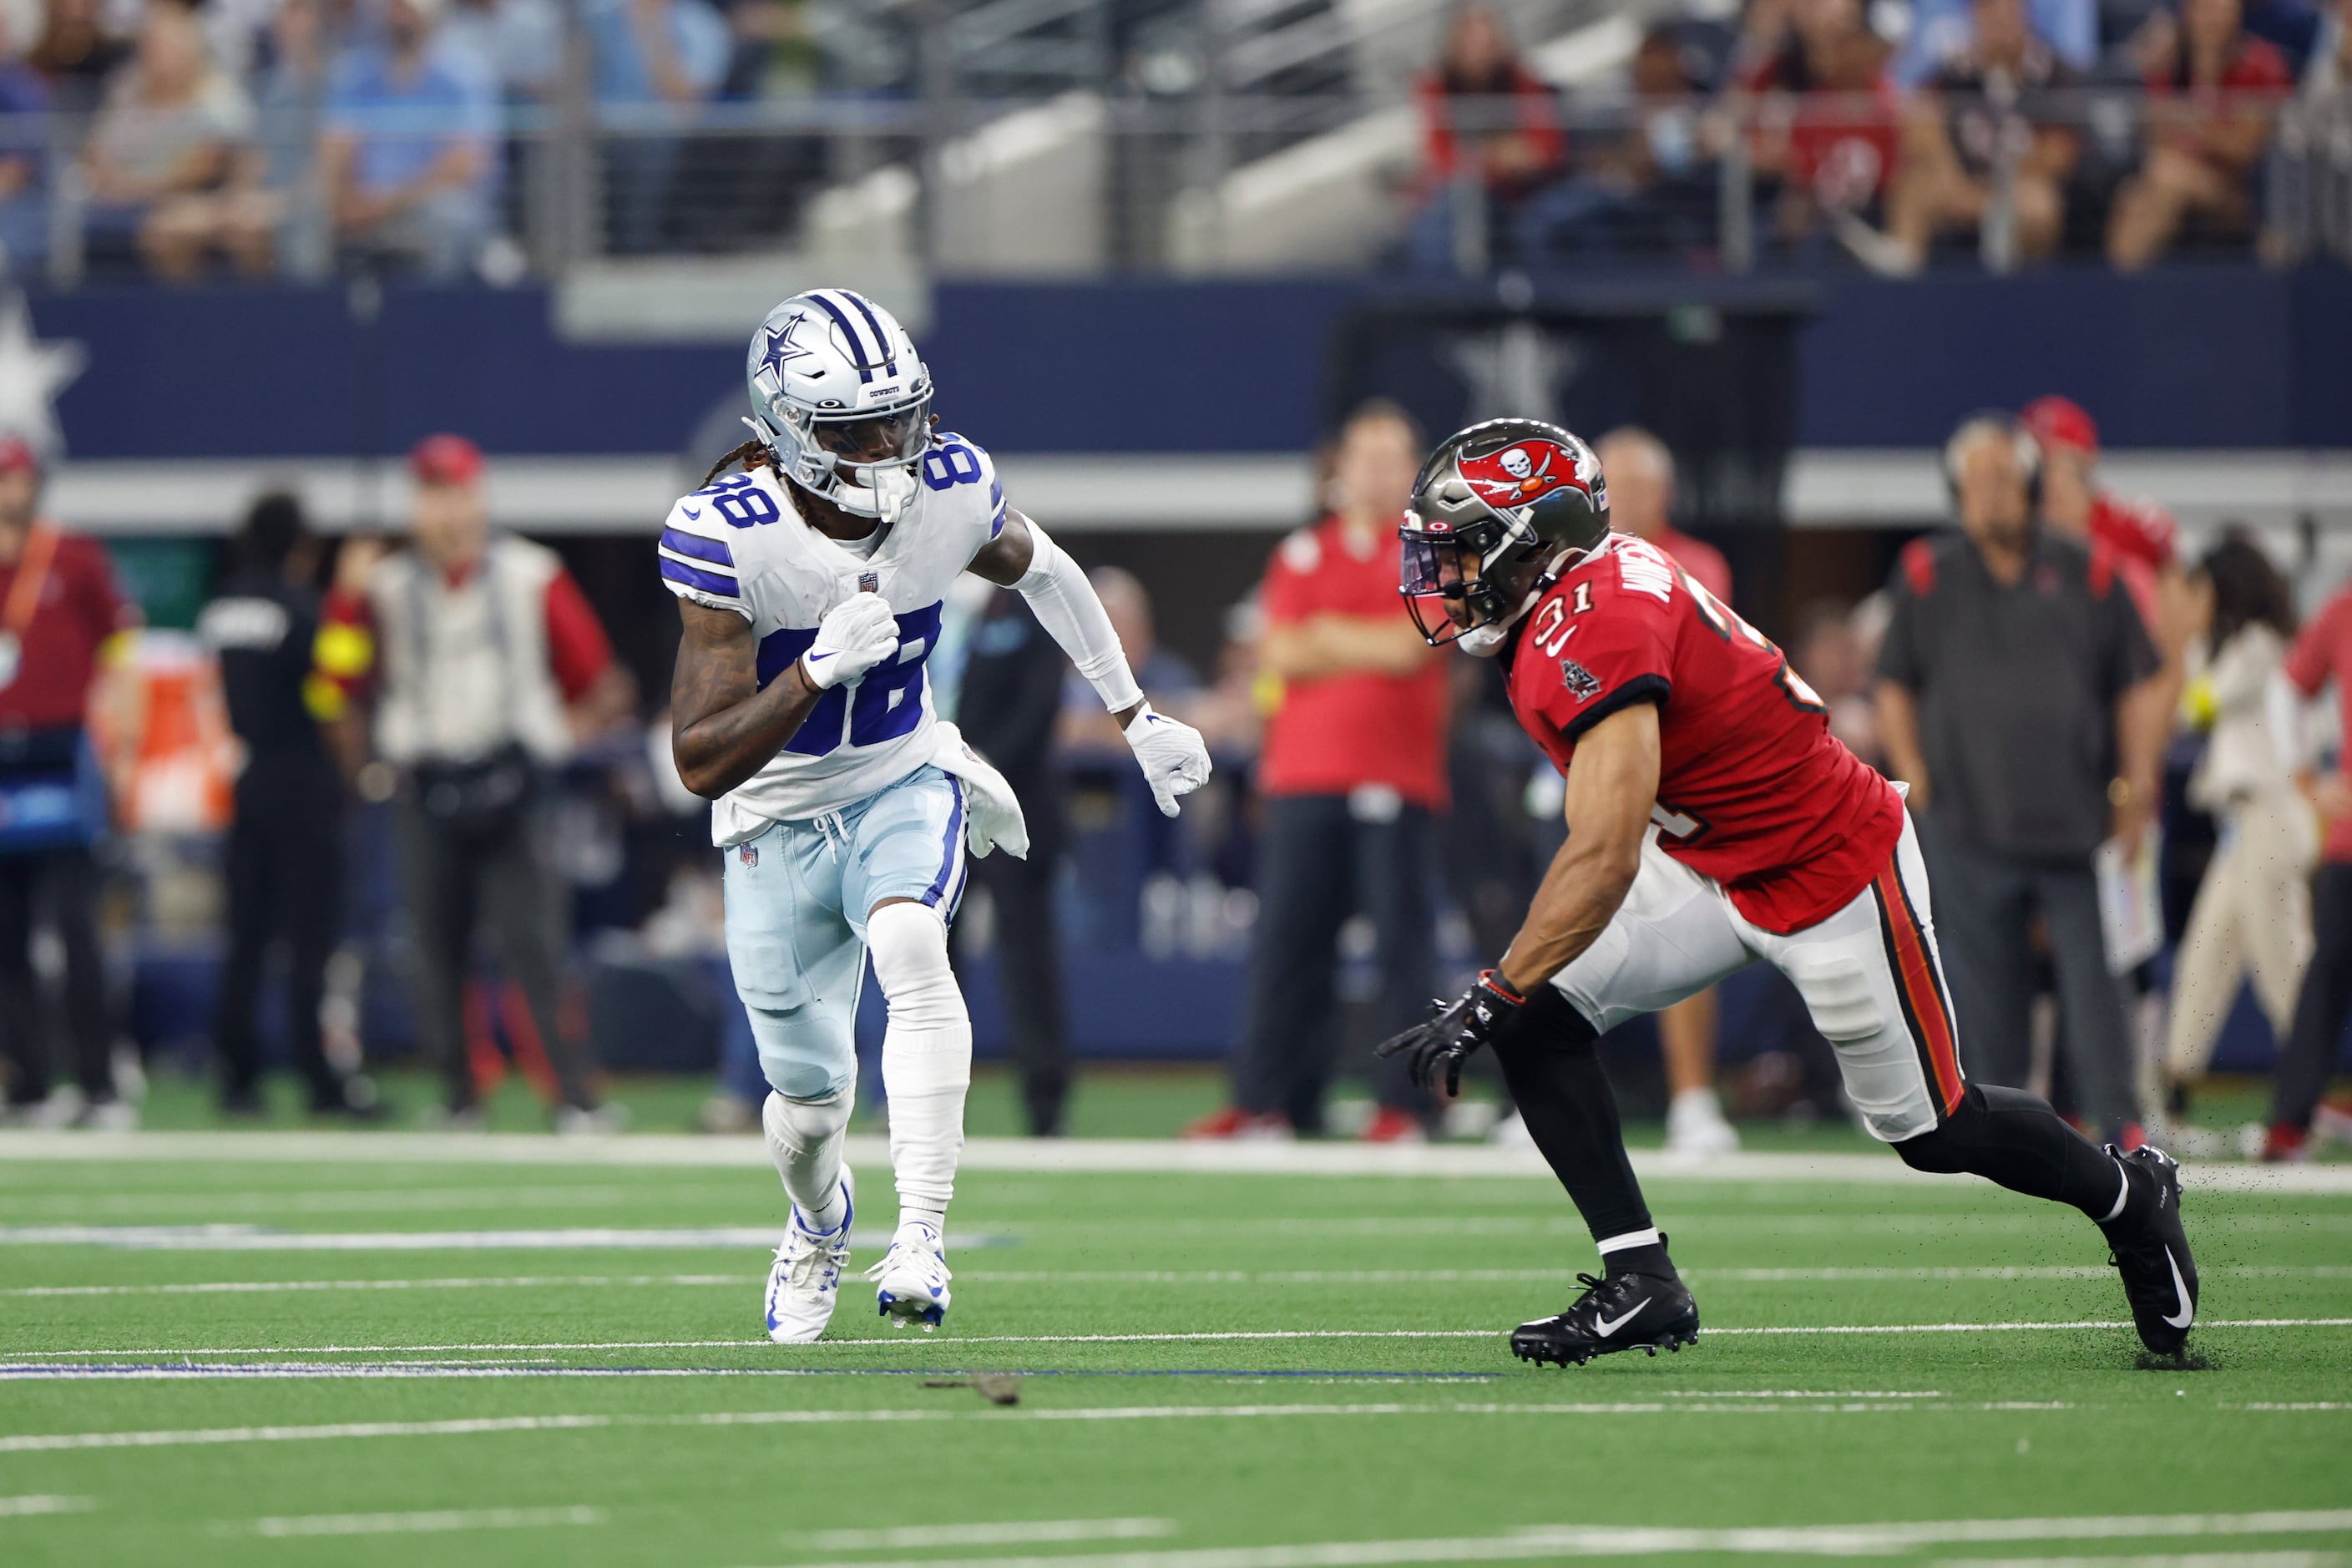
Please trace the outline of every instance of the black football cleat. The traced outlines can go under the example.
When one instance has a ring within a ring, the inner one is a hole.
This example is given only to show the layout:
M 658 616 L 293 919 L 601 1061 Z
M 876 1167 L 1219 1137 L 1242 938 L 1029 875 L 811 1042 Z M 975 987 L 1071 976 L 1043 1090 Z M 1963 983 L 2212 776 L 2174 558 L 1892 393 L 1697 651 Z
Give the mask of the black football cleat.
M 1701 1324 L 1695 1301 L 1680 1280 L 1627 1272 L 1603 1279 L 1580 1273 L 1578 1279 L 1588 1289 L 1567 1310 L 1556 1316 L 1522 1324 L 1511 1333 L 1510 1349 L 1518 1359 L 1538 1364 L 1581 1365 L 1593 1357 L 1640 1348 L 1654 1357 L 1661 1347 L 1672 1352 L 1696 1341 Z
M 2142 1215 L 2100 1226 L 2111 1247 L 2111 1263 L 2118 1269 L 2140 1338 L 2151 1354 L 2162 1357 L 2180 1356 L 2195 1318 L 2200 1281 L 2180 1215 L 2181 1189 L 2178 1162 L 2150 1144 L 2119 1154 L 2111 1144 L 2107 1151 L 2124 1165 L 2142 1171 L 2154 1181 L 2155 1202 Z

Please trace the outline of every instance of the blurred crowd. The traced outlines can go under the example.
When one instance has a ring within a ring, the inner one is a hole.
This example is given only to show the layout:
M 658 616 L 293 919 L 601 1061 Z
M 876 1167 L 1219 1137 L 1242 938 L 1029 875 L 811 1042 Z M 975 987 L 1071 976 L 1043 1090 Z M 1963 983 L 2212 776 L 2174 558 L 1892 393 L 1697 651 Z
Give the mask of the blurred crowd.
M 1760 255 L 1843 259 L 1891 277 L 1919 272 L 1940 249 L 1964 246 L 2003 267 L 2074 255 L 2136 270 L 2180 247 L 2245 254 L 2263 239 L 2278 254 L 2303 189 L 2264 175 L 2282 108 L 2297 101 L 2317 124 L 2352 114 L 2352 4 L 2336 0 L 1748 0 L 1727 18 L 1667 20 L 1643 31 L 1618 96 L 1622 116 L 1596 121 L 1543 80 L 1490 4 L 1456 6 L 1442 55 L 1419 87 L 1425 145 L 1407 264 L 1427 273 L 1559 267 L 1616 258 L 1719 253 L 1729 242 L 1726 167 L 1744 173 Z
M 2341 159 L 2315 184 L 2272 164 L 2284 108 L 2305 117 L 2296 149 L 2326 149 L 2352 99 L 2352 0 L 1770 0 L 1648 26 L 1620 81 L 1561 93 L 1538 74 L 1494 5 L 1468 0 L 1448 10 L 1443 52 L 1415 89 L 1425 132 L 1403 261 L 1431 273 L 1570 266 L 1634 256 L 1722 259 L 1734 222 L 1723 174 L 1738 170 L 1745 247 L 1805 262 L 1835 258 L 1895 276 L 1918 271 L 1941 248 L 1972 246 L 2000 265 L 2078 255 L 2137 268 L 2177 248 L 2294 255 L 2312 211 L 2342 222 Z M 810 193 L 845 170 L 824 127 L 722 125 L 709 105 L 908 96 L 910 77 L 879 87 L 860 73 L 862 29 L 904 30 L 909 12 L 789 0 L 14 0 L 0 10 L 0 249 L 16 270 L 141 270 L 168 280 L 217 274 L 317 276 L 338 265 L 512 279 L 526 265 L 518 240 L 586 195 L 595 247 L 624 254 L 741 248 L 788 237 Z M 586 168 L 573 171 L 541 132 L 594 125 Z M 1135 30 L 1129 14 L 1181 10 L 1155 3 L 1108 7 L 1115 33 Z M 1266 90 L 1346 93 L 1344 74 Z
M 22 0 L 0 10 L 0 243 L 10 268 L 37 270 L 62 236 L 95 268 L 136 266 L 169 280 L 214 270 L 315 275 L 338 260 L 447 278 L 475 268 L 494 278 L 521 267 L 511 241 L 520 151 L 503 140 L 510 118 L 548 110 L 575 70 L 597 112 L 642 131 L 719 97 L 751 98 L 807 86 L 801 0 L 587 0 L 574 34 L 558 0 Z M 666 203 L 688 149 L 677 136 L 625 135 L 606 148 L 603 175 L 610 247 L 629 252 L 693 242 Z
M 745 1128 L 762 1092 L 749 1028 L 728 979 L 706 805 L 677 781 L 664 708 L 628 671 L 582 584 L 555 552 L 496 527 L 473 444 L 444 434 L 411 453 L 412 510 L 390 537 L 315 538 L 291 495 L 262 496 L 228 549 L 192 637 L 143 631 L 100 546 L 45 517 L 43 460 L 22 440 L 0 440 L 0 1025 L 10 1117 L 40 1124 L 131 1125 L 122 999 L 167 984 L 160 970 L 125 987 L 108 887 L 144 877 L 147 925 L 164 922 L 169 865 L 124 847 L 203 843 L 217 896 L 182 925 L 205 944 L 199 1021 L 154 1026 L 213 1071 L 225 1111 L 259 1112 L 265 1068 L 289 1065 L 317 1115 L 379 1115 L 365 1063 L 410 1051 L 437 1076 L 440 1124 L 478 1126 L 483 1095 L 510 1070 L 533 1083 L 563 1131 L 612 1131 L 599 1066 L 719 1066 L 706 1125 Z M 2054 396 L 1962 424 L 1942 455 L 1952 523 L 1903 545 L 1885 588 L 1862 599 L 1749 608 L 1789 627 L 1788 656 L 1847 745 L 1905 787 L 1933 872 L 1939 934 L 1971 1075 L 2042 1090 L 2119 1143 L 2153 1136 L 2208 1155 L 2230 1142 L 2191 1113 L 2242 985 L 2280 1049 L 2274 1103 L 2244 1152 L 2286 1160 L 2351 1121 L 2325 1101 L 2352 997 L 2352 809 L 2337 705 L 2352 704 L 2352 586 L 2298 595 L 2262 539 L 2224 525 L 2187 551 L 2169 515 L 2101 485 L 2098 428 L 2088 410 Z M 1319 454 L 1320 513 L 1276 545 L 1203 672 L 1158 638 L 1147 582 L 1108 565 L 1093 574 L 1147 696 L 1205 733 L 1218 773 L 1175 821 L 1156 812 L 1119 737 L 1018 596 L 969 579 L 949 601 L 930 668 L 934 702 L 1006 773 L 1031 823 L 1032 858 L 982 860 L 955 933 L 958 963 L 989 970 L 1031 1131 L 1066 1127 L 1076 1035 L 1135 1021 L 1228 1031 L 1231 1103 L 1189 1128 L 1194 1137 L 1519 1135 L 1507 1105 L 1444 1106 L 1370 1067 L 1360 1047 L 1418 1018 L 1428 997 L 1505 948 L 1562 835 L 1562 782 L 1512 719 L 1494 664 L 1428 648 L 1398 610 L 1396 531 L 1426 437 L 1397 405 L 1360 406 Z M 1737 1149 L 1736 1115 L 1840 1115 L 1836 1073 L 1792 990 L 1767 985 L 1739 1001 L 1743 1051 L 1717 1082 L 1726 1000 L 1696 996 L 1656 1023 L 1670 1148 L 1697 1158 Z M 1676 453 L 1630 426 L 1599 437 L 1616 527 L 1654 542 L 1717 601 L 1743 603 L 1723 552 L 1676 527 Z M 1357 1075 L 1370 1090 L 1341 1114 L 1334 1080 Z

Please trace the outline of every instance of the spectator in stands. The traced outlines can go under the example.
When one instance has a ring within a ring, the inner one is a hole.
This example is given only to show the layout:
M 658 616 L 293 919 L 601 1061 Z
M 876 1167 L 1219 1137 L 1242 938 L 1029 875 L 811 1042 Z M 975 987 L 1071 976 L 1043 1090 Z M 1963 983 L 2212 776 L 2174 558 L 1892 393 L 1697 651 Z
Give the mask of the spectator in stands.
M 1890 70 L 1897 86 L 1907 90 L 1924 86 L 1955 62 L 1981 50 L 1986 40 L 1981 30 L 1982 6 L 1975 0 L 1913 0 L 1909 28 Z M 2099 51 L 2099 8 L 2095 0 L 2023 0 L 2024 24 L 2030 33 L 2074 73 L 2088 72 L 2097 65 Z
M 1644 33 L 1630 67 L 1630 82 L 1635 100 L 1630 126 L 1619 135 L 1596 137 L 1584 147 L 1575 176 L 1535 192 L 1522 204 L 1516 252 L 1522 262 L 1608 257 L 1640 248 L 1679 254 L 1711 237 L 1718 197 L 1701 95 L 1704 84 L 1694 78 L 1686 49 L 1674 25 L 1665 25 Z
M 320 0 L 281 0 L 269 21 L 271 63 L 258 75 L 254 135 L 236 154 L 226 187 L 209 195 L 185 197 L 179 205 L 175 231 L 183 247 L 200 257 L 216 251 L 227 254 L 241 275 L 268 276 L 284 258 L 297 276 L 313 277 L 326 270 L 328 237 L 325 214 L 320 210 L 311 170 L 327 85 Z
M 110 88 L 81 160 L 90 202 L 85 223 L 93 238 L 133 236 L 152 272 L 166 279 L 184 280 L 194 277 L 203 261 L 202 234 L 214 193 L 226 183 L 236 152 L 252 132 L 252 106 L 240 86 L 211 63 L 207 45 L 194 13 L 173 0 L 157 0 L 147 11 L 133 59 Z
M 2153 263 L 2192 219 L 2225 235 L 2247 235 L 2252 227 L 2252 177 L 2270 137 L 2272 110 L 2293 84 L 2287 61 L 2276 47 L 2245 30 L 2240 0 L 2182 0 L 2180 21 L 2167 43 L 2153 48 L 2147 70 L 2148 142 L 2139 171 L 2118 190 L 2106 234 L 2108 258 L 2119 270 L 2138 270 Z
M 436 48 L 438 22 L 445 0 L 384 0 L 380 35 L 357 44 L 338 62 L 331 79 L 320 152 L 333 229 L 341 245 L 372 259 L 418 268 L 430 279 L 454 278 L 474 260 L 491 233 L 499 126 L 498 107 L 488 80 Z
M 1261 590 L 1263 668 L 1283 680 L 1282 698 L 1267 724 L 1258 774 L 1264 812 L 1257 855 L 1259 903 L 1241 1037 L 1232 1058 L 1234 1105 L 1187 1130 L 1196 1138 L 1320 1131 L 1332 1058 L 1333 988 L 1340 926 L 1360 910 L 1374 925 L 1380 1037 L 1425 1016 L 1432 985 L 1431 820 L 1447 805 L 1445 668 L 1396 606 L 1400 546 L 1395 534 L 1423 448 L 1419 430 L 1395 405 L 1374 401 L 1353 413 L 1336 448 L 1330 517 L 1286 539 L 1270 563 Z M 1374 1083 L 1380 1105 L 1364 1136 L 1374 1142 L 1421 1141 L 1433 1106 L 1401 1074 L 1382 1072 Z
M 622 134 L 606 134 L 602 149 L 611 177 L 609 236 L 614 251 L 644 254 L 659 248 L 667 228 L 667 210 L 683 145 L 678 136 L 659 133 L 713 95 L 726 73 L 732 47 L 725 22 L 702 0 L 592 0 L 583 15 L 593 47 L 595 98 L 601 108 L 624 110 Z M 667 117 L 648 114 L 659 107 L 670 110 Z
M 1528 195 L 1555 175 L 1566 147 L 1552 91 L 1520 58 L 1501 14 L 1491 5 L 1473 0 L 1453 10 L 1443 54 L 1435 69 L 1415 85 L 1424 132 L 1423 164 L 1417 184 L 1421 205 L 1408 239 L 1408 262 L 1414 271 L 1432 274 L 1482 270 L 1493 258 L 1495 237 L 1507 232 L 1510 216 Z
M 111 78 L 132 53 L 132 45 L 109 29 L 104 0 L 46 0 L 42 34 L 26 56 L 26 63 L 47 80 L 55 106 L 64 113 L 88 113 L 98 106 Z
M 1780 183 L 1774 227 L 1783 242 L 1802 246 L 1823 231 L 1874 215 L 1896 152 L 1896 105 L 1886 70 L 1887 47 L 1864 24 L 1860 0 L 1789 0 L 1786 29 L 1775 35 L 1757 29 L 1743 46 L 1751 61 L 1739 74 L 1739 89 L 1759 98 L 1752 146 L 1755 168 Z
M 476 69 L 494 81 L 499 96 L 510 104 L 551 97 L 558 84 L 563 64 L 565 20 L 562 6 L 554 0 L 453 0 L 443 24 L 443 38 L 452 54 L 472 61 Z
M 1936 881 L 1938 921 L 1970 1076 L 1996 1085 L 2025 1086 L 2036 961 L 2028 935 L 2034 914 L 2042 916 L 2055 963 L 2068 1068 L 2084 1114 L 2111 1139 L 2137 1136 L 2131 1052 L 2121 995 L 2110 973 L 2092 857 L 2107 837 L 2135 845 L 2152 816 L 2159 748 L 2136 701 L 2158 663 L 2137 615 L 2101 558 L 2038 524 L 2030 498 L 2038 449 L 2020 425 L 1990 415 L 1962 424 L 1944 454 L 1961 534 L 1911 542 L 1891 584 L 1892 613 L 1879 662 L 1879 728 L 1895 779 L 1905 784 Z
M 139 614 L 119 589 L 104 548 L 40 517 L 44 462 L 26 439 L 0 435 L 0 1045 L 11 1071 L 0 1121 L 54 1127 L 71 1123 L 113 1131 L 136 1127 L 137 1109 L 119 1100 L 111 1078 L 106 980 L 96 923 L 101 871 L 92 851 L 109 827 L 108 790 L 85 726 L 103 671 L 120 667 Z M 45 911 L 63 951 L 62 1007 L 47 1006 L 33 959 L 37 915 Z M 51 1093 L 53 1057 L 46 1024 L 61 1014 L 79 1092 Z
M 1671 518 L 1675 491 L 1674 458 L 1664 444 L 1645 429 L 1624 426 L 1603 436 L 1594 446 L 1608 486 L 1611 526 L 1656 545 L 1717 600 L 1728 606 L 1733 597 L 1728 563 L 1718 550 L 1674 528 Z M 1669 1087 L 1666 1145 L 1671 1152 L 1709 1158 L 1738 1151 L 1738 1135 L 1724 1117 L 1716 1089 L 1716 1055 L 1720 1010 L 1716 990 L 1710 988 L 1661 1011 L 1656 1019 Z
M 47 253 L 50 218 L 45 168 L 50 93 L 46 79 L 20 57 L 20 40 L 9 35 L 7 19 L 0 17 L 0 271 L 21 275 L 37 268 Z
M 304 1080 L 312 1114 L 368 1115 L 377 1109 L 372 1084 L 340 1074 L 323 1053 L 320 1014 L 328 963 L 341 933 L 344 793 L 314 714 L 313 700 L 331 706 L 333 696 L 313 681 L 315 644 L 320 625 L 316 544 L 296 498 L 280 492 L 257 500 L 235 543 L 235 567 L 198 620 L 198 634 L 219 661 L 229 721 L 244 751 L 235 787 L 235 814 L 224 858 L 229 933 L 212 1035 L 221 1072 L 221 1107 L 231 1114 L 260 1114 L 261 1055 L 257 1026 L 264 970 L 271 950 L 283 942 L 287 962 L 287 1028 L 294 1067 Z
M 2203 1078 L 2223 1023 L 2248 978 L 2278 1041 L 2285 1042 L 2313 942 L 2309 880 L 2319 847 L 2314 815 L 2298 784 L 2304 766 L 2299 705 L 2287 691 L 2282 666 L 2296 626 L 2291 589 L 2276 568 L 2252 540 L 2233 529 L 2202 557 L 2195 574 L 2193 602 L 2201 674 L 2191 687 L 2191 709 L 2209 727 L 2208 741 L 2189 784 L 2189 802 L 2220 822 L 2219 842 L 2193 902 L 2176 959 L 2165 1069 L 2165 1115 L 2185 1119 L 2191 1091 Z
M 2283 668 L 2294 690 L 2314 700 L 2334 685 L 2346 749 L 2334 770 L 2314 782 L 2310 796 L 2322 822 L 2321 862 L 2312 882 L 2314 942 L 2286 1044 L 2281 1054 L 2270 1121 L 2260 1156 L 2266 1161 L 2300 1160 L 2307 1155 L 2312 1127 L 2338 1058 L 2347 1016 L 2352 1016 L 2352 781 L 2347 778 L 2347 758 L 2352 756 L 2352 584 L 2330 598 L 2300 634 Z
M 1060 933 L 1055 896 L 1067 833 L 1055 730 L 1070 664 L 1017 594 L 1001 589 L 990 593 L 969 627 L 953 715 L 967 742 L 1001 770 L 1020 803 L 1031 840 L 1027 858 L 995 854 L 971 862 L 971 875 L 989 894 L 994 915 L 996 964 L 1003 986 L 1011 1052 L 1020 1075 L 1029 1134 L 1052 1137 L 1062 1132 L 1070 1076 L 1070 1052 L 1063 1010 Z
M 543 1056 L 560 1088 L 559 1131 L 603 1131 L 586 1052 L 564 1032 L 557 1001 L 568 942 L 568 890 L 549 843 L 543 777 L 583 741 L 624 719 L 631 700 L 627 678 L 614 664 L 600 622 L 559 558 L 541 545 L 490 531 L 481 490 L 482 454 L 462 437 L 429 437 L 410 456 L 416 493 L 411 549 L 366 565 L 331 594 L 319 642 L 321 705 L 349 764 L 373 750 L 400 773 L 395 820 L 403 889 L 415 946 L 414 999 L 422 1041 L 446 1078 L 449 1121 L 460 1128 L 480 1125 L 464 1014 L 478 921 L 489 925 L 504 972 L 525 1005 L 502 1009 L 520 1057 Z M 355 697 L 373 698 L 373 725 L 362 725 Z
M 1886 204 L 1888 223 L 1883 246 L 1862 235 L 1857 255 L 1875 270 L 1906 277 L 1924 268 L 1931 244 L 1944 234 L 1979 229 L 1994 216 L 2001 160 L 2014 157 L 2013 240 L 2016 255 L 2029 260 L 2044 260 L 2056 250 L 2063 232 L 2065 186 L 2080 157 L 2081 141 L 2065 105 L 2052 97 L 2080 87 L 2084 79 L 2031 29 L 2025 0 L 1974 0 L 1974 42 L 1945 61 L 1905 112 L 1897 172 Z

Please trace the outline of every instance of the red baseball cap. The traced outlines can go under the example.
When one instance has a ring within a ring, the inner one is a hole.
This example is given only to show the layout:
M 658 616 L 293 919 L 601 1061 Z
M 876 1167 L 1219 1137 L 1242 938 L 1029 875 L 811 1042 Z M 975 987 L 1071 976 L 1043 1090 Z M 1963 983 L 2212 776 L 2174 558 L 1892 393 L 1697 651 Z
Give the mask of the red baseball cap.
M 2095 455 L 2100 450 L 2097 426 L 2086 410 L 2071 400 L 2054 395 L 2042 396 L 2028 404 L 2020 413 L 2021 422 L 2044 449 L 2063 447 Z
M 479 479 L 485 463 L 481 450 L 469 439 L 455 434 L 442 433 L 429 436 L 416 445 L 410 456 L 410 467 L 417 483 L 430 485 L 470 486 Z
M 24 437 L 14 432 L 0 436 L 0 474 L 28 470 L 38 475 L 43 466 L 38 453 Z

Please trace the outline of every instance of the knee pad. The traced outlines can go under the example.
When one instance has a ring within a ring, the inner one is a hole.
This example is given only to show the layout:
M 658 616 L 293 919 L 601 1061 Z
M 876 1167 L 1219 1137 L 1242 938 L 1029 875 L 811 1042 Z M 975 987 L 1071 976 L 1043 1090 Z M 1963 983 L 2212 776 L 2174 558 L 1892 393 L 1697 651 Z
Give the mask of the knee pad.
M 1498 1058 L 1528 1052 L 1570 1052 L 1590 1054 L 1595 1050 L 1599 1036 L 1593 1025 L 1557 986 L 1549 984 L 1537 987 L 1509 1027 L 1492 1045 Z
M 848 1124 L 854 1107 L 854 1096 L 845 1091 L 816 1100 L 795 1100 L 772 1090 L 762 1104 L 762 1130 L 772 1149 L 803 1150 L 815 1147 L 842 1131 Z
M 1983 1088 L 1972 1083 L 1967 1087 L 1958 1108 L 1937 1127 L 1891 1145 L 1907 1166 L 1926 1173 L 1949 1174 L 1969 1171 L 1971 1149 L 1980 1141 L 1987 1111 Z
M 949 959 L 946 927 L 938 911 L 918 902 L 897 902 L 877 908 L 867 920 L 866 941 L 876 979 L 884 993 L 893 1030 L 969 1030 L 969 1016 Z
M 845 1004 L 838 1008 L 815 1005 L 785 1010 L 747 1007 L 761 1073 L 776 1095 L 795 1102 L 823 1101 L 839 1094 L 845 1098 L 856 1081 L 856 1061 L 853 1025 Z

